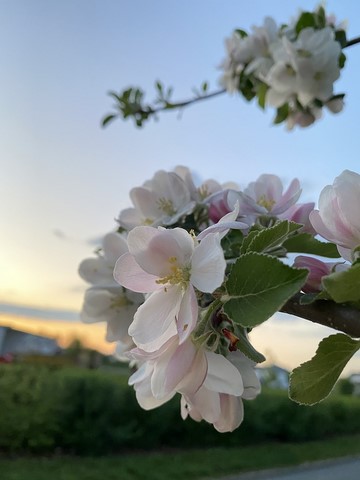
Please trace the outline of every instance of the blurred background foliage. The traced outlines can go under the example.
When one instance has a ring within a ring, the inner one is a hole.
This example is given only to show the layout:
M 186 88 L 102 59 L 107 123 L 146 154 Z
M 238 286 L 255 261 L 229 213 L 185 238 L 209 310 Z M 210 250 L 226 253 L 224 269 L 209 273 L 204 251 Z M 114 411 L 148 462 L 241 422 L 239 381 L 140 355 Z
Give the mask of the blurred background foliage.
M 300 406 L 289 400 L 286 391 L 264 388 L 263 394 L 253 401 L 245 402 L 245 418 L 241 427 L 232 433 L 220 434 L 205 422 L 197 423 L 191 420 L 183 421 L 180 417 L 178 396 L 160 408 L 150 411 L 143 411 L 138 405 L 133 390 L 127 386 L 127 376 L 122 368 L 107 366 L 97 369 L 51 365 L 17 364 L 0 365 L 0 403 L 2 410 L 0 417 L 0 450 L 4 453 L 66 453 L 82 455 L 98 455 L 171 448 L 202 448 L 247 445 L 270 441 L 287 442 L 299 442 L 324 439 L 334 436 L 360 433 L 360 400 L 352 395 L 347 380 L 338 382 L 337 389 L 326 401 L 311 407 Z

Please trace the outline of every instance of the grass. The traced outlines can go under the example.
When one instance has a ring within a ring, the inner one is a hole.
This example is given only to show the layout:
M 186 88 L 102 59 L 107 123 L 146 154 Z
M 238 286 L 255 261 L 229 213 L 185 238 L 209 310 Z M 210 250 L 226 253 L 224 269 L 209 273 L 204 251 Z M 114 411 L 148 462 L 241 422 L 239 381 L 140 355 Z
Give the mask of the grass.
M 143 453 L 95 458 L 83 457 L 52 457 L 48 458 L 38 457 L 0 458 L 1 480 L 60 480 L 169 480 L 194 480 L 206 478 L 217 478 L 230 474 L 274 467 L 297 465 L 307 462 L 350 455 L 360 454 L 360 435 L 332 439 L 325 441 L 291 444 L 271 443 L 254 446 L 231 448 L 218 448 L 203 450 L 177 451 L 162 453 Z

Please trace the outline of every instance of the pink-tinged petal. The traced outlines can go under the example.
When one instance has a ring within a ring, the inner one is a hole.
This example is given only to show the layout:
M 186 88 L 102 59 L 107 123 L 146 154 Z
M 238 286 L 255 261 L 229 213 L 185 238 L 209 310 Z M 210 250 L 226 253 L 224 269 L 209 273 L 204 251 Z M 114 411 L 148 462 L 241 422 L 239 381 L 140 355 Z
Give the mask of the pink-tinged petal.
M 243 405 L 241 398 L 232 395 L 220 394 L 220 398 L 221 412 L 219 420 L 214 423 L 214 426 L 216 430 L 222 433 L 231 432 L 238 428 L 243 420 L 244 416 L 244 412 Z
M 284 212 L 297 202 L 301 194 L 300 183 L 298 179 L 294 179 L 285 193 L 277 203 L 271 211 L 272 214 L 277 215 Z
M 149 293 L 164 287 L 156 282 L 159 278 L 146 272 L 138 265 L 134 258 L 130 253 L 126 253 L 119 258 L 115 265 L 114 272 L 114 279 L 121 285 L 135 292 L 142 293 Z
M 200 388 L 203 384 L 207 374 L 208 368 L 208 364 L 206 355 L 204 349 L 198 349 L 195 357 L 192 363 L 191 368 L 188 373 L 177 386 L 177 390 L 181 393 L 188 396 L 194 395 Z
M 206 354 L 208 362 L 208 372 L 204 384 L 204 386 L 210 390 L 221 393 L 226 393 L 231 395 L 240 396 L 243 394 L 244 388 L 241 375 L 238 369 L 222 355 L 207 351 Z
M 170 274 L 173 264 L 169 262 L 169 259 L 177 259 L 177 264 L 183 265 L 185 257 L 190 257 L 194 247 L 192 237 L 183 229 L 178 228 L 173 230 L 159 229 L 151 227 L 136 227 L 128 234 L 128 242 L 129 250 L 143 270 L 158 277 L 162 278 Z
M 187 290 L 186 290 L 181 302 L 178 316 L 177 321 L 177 327 L 180 345 L 187 339 L 194 329 L 197 323 L 198 315 L 198 305 L 196 295 L 193 287 L 190 284 Z
M 185 343 L 174 348 L 170 348 L 165 354 L 158 358 L 154 365 L 154 372 L 151 381 L 152 392 L 156 398 L 160 398 L 168 394 L 177 389 L 177 386 L 189 372 L 192 366 L 197 350 L 190 340 Z
M 284 213 L 279 215 L 280 218 L 299 223 L 304 225 L 301 231 L 315 235 L 316 233 L 315 229 L 312 226 L 309 219 L 310 214 L 314 209 L 315 203 L 313 202 L 302 204 L 296 204 L 292 206 L 288 209 Z
M 146 381 L 146 379 L 150 378 L 151 375 L 153 370 L 153 366 L 152 365 L 148 363 L 144 363 L 129 377 L 128 384 L 130 386 L 141 383 L 141 382 Z
M 222 238 L 227 234 L 230 229 L 241 230 L 245 230 L 249 228 L 249 225 L 239 221 L 231 221 L 233 222 L 229 222 L 217 223 L 208 227 L 204 230 L 197 236 L 197 240 L 202 240 L 210 233 L 219 233 L 220 238 Z
M 275 175 L 269 174 L 262 174 L 254 184 L 253 186 L 255 195 L 255 198 L 257 201 L 264 197 L 269 200 L 273 200 L 277 203 L 281 199 L 283 188 L 282 183 L 279 177 Z M 247 193 L 247 190 L 244 192 Z
M 352 256 L 352 250 L 344 247 L 342 247 L 338 245 L 337 247 L 340 255 L 346 260 L 350 262 L 352 262 L 353 261 Z
M 151 395 L 151 392 L 145 394 L 141 391 L 136 390 L 136 397 L 139 404 L 144 410 L 151 410 L 157 408 L 166 403 L 173 398 L 176 392 L 173 392 L 169 395 L 160 399 L 157 399 Z
M 305 284 L 301 289 L 306 293 L 314 293 L 322 291 L 322 285 L 321 281 L 322 277 L 330 274 L 333 264 L 326 263 L 314 258 L 300 255 L 295 258 L 294 263 L 294 267 L 299 268 L 306 268 L 309 270 L 309 274 Z
M 245 215 L 262 214 L 267 214 L 268 212 L 266 208 L 260 205 L 252 198 L 248 195 L 243 192 L 238 192 L 239 202 L 239 214 L 243 216 Z
M 192 258 L 191 276 L 190 281 L 196 288 L 203 292 L 207 292 L 211 293 L 223 283 L 226 266 L 226 263 L 218 234 L 208 234 L 195 249 Z
M 309 219 L 315 231 L 324 238 L 335 243 L 337 243 L 336 242 L 332 233 L 326 226 L 323 221 L 318 210 L 312 210 L 314 211 L 310 212 Z
M 128 252 L 127 242 L 125 238 L 120 234 L 115 232 L 111 232 L 104 237 L 103 242 L 103 249 L 104 257 L 106 261 L 110 266 L 114 266 L 116 262 L 123 254 Z
M 181 287 L 177 286 L 171 286 L 165 289 L 152 293 L 138 309 L 134 317 L 134 320 L 129 328 L 129 333 L 133 338 L 135 343 L 143 349 L 149 351 L 146 345 L 155 343 L 154 351 L 161 347 L 161 344 L 157 346 L 155 342 L 161 338 L 164 342 L 164 334 L 167 341 L 174 333 L 174 329 L 168 329 L 172 324 L 175 329 L 176 325 L 175 320 L 178 314 L 182 297 Z
M 194 413 L 196 418 L 200 414 L 202 418 L 206 421 L 210 423 L 214 423 L 219 420 L 221 412 L 220 395 L 216 392 L 208 390 L 205 386 L 202 386 L 195 395 L 188 397 L 189 401 L 189 415 L 193 418 Z
M 319 232 L 323 237 L 329 230 L 331 234 L 331 238 L 324 237 L 331 241 L 333 241 L 343 247 L 348 248 L 355 247 L 357 242 L 354 242 L 352 227 L 348 222 L 343 211 L 339 207 L 339 197 L 335 189 L 331 186 L 326 186 L 321 192 L 319 200 L 319 214 L 323 223 L 325 226 L 324 233 L 321 231 Z M 311 221 L 315 229 L 318 230 L 314 224 L 311 215 Z

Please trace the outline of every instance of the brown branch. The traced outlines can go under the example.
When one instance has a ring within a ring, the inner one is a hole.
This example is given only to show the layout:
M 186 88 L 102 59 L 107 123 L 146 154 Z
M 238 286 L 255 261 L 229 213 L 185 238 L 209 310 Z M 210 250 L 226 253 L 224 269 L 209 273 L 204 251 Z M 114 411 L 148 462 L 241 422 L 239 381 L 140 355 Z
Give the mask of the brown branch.
M 310 304 L 304 305 L 300 305 L 300 300 L 303 295 L 304 294 L 298 293 L 285 304 L 280 311 L 286 313 L 300 317 L 345 333 L 352 337 L 360 338 L 360 310 L 345 304 L 338 304 L 332 301 L 322 300 L 318 300 Z
M 346 48 L 354 45 L 360 43 L 360 37 L 357 37 L 348 41 L 347 42 L 344 48 Z

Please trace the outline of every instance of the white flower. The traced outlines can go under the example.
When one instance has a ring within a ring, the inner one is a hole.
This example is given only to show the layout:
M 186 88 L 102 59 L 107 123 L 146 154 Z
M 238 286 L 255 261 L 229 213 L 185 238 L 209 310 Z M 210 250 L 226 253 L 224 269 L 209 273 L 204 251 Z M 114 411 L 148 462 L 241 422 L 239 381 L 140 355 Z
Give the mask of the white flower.
M 220 432 L 230 432 L 237 428 L 241 423 L 243 419 L 243 409 L 242 398 L 247 399 L 253 399 L 260 391 L 260 383 L 255 373 L 254 368 L 255 364 L 238 351 L 229 354 L 227 358 L 215 353 L 210 352 L 206 352 L 208 363 L 208 373 L 201 387 L 192 395 L 183 395 L 181 402 L 181 413 L 184 420 L 188 415 L 195 420 L 199 421 L 203 419 L 208 422 L 213 424 L 216 429 Z
M 116 260 L 128 250 L 126 239 L 118 233 L 113 232 L 105 235 L 102 244 L 102 248 L 97 257 L 83 260 L 79 267 L 79 273 L 82 278 L 94 286 L 86 290 L 82 308 L 80 315 L 81 319 L 84 323 L 107 322 L 107 327 L 106 340 L 110 342 L 117 341 L 121 341 L 130 348 L 134 345 L 127 331 L 127 330 L 139 305 L 144 301 L 143 295 L 128 291 L 122 287 L 114 280 L 113 273 Z
M 177 333 L 181 342 L 186 340 L 196 325 L 198 314 L 198 306 L 194 287 L 203 292 L 211 293 L 223 283 L 226 264 L 218 233 L 208 234 L 200 243 L 184 229 L 179 228 L 169 229 L 140 226 L 129 232 L 128 239 L 129 253 L 125 254 L 117 261 L 114 272 L 115 279 L 123 286 L 137 292 L 150 293 L 143 305 L 140 306 L 129 329 L 129 334 L 133 336 L 135 343 L 145 351 L 154 351 L 160 348 L 166 341 Z
M 275 21 L 271 17 L 266 17 L 262 27 L 253 27 L 253 33 L 247 36 L 242 37 L 239 33 L 235 31 L 232 36 L 226 40 L 227 56 L 220 66 L 224 72 L 220 80 L 220 84 L 222 85 L 231 93 L 238 90 L 239 85 L 239 76 L 243 71 L 247 74 L 253 73 L 260 77 L 265 76 L 273 64 L 269 48 L 272 43 L 278 41 L 278 33 Z
M 341 51 L 340 45 L 335 39 L 333 30 L 329 27 L 319 30 L 309 27 L 301 30 L 297 39 L 293 43 L 284 35 L 281 43 L 272 44 L 272 54 L 275 63 L 266 76 L 265 81 L 270 87 L 266 96 L 266 102 L 275 107 L 279 107 L 295 97 L 303 107 L 308 107 L 315 98 L 325 102 L 333 96 L 333 83 L 340 77 L 339 58 Z
M 190 169 L 184 166 L 177 166 L 174 170 L 177 175 L 182 178 L 186 185 L 191 195 L 191 199 L 197 202 L 202 202 L 208 198 L 209 196 L 226 188 L 229 188 L 228 183 L 224 184 L 221 184 L 215 180 L 209 179 L 205 181 L 198 187 L 196 187 L 193 178 L 191 174 Z M 232 187 L 235 184 L 231 183 Z
M 157 351 L 149 353 L 138 348 L 132 350 L 127 354 L 130 358 L 141 364 L 140 368 L 129 378 L 129 385 L 134 385 L 138 402 L 145 409 L 155 408 L 173 397 L 177 392 L 181 392 L 191 394 L 195 393 L 203 383 L 207 373 L 207 359 L 205 350 L 196 348 L 190 339 L 179 345 L 178 336 L 173 336 Z
M 174 172 L 157 171 L 151 180 L 145 182 L 143 186 L 133 188 L 130 192 L 130 196 L 135 208 L 129 208 L 121 211 L 118 220 L 120 225 L 124 228 L 128 230 L 141 225 L 149 225 L 153 226 L 174 224 L 179 218 L 192 212 L 195 206 L 195 202 L 191 200 L 191 196 L 188 188 L 183 179 Z
M 79 266 L 79 275 L 87 282 L 93 285 L 105 287 L 118 287 L 118 286 L 113 277 L 113 270 L 116 262 L 119 257 L 128 251 L 126 238 L 115 232 L 108 233 L 103 239 L 102 248 L 96 257 L 86 259 L 81 262 Z
M 301 193 L 300 184 L 297 178 L 293 180 L 284 194 L 283 191 L 283 186 L 279 176 L 268 174 L 262 174 L 255 182 L 251 182 L 243 192 L 238 192 L 238 198 L 240 206 L 240 215 L 271 215 L 275 216 L 286 212 L 290 207 L 296 203 Z M 235 192 L 232 193 L 234 197 Z
M 310 220 L 316 232 L 328 240 L 337 244 L 339 252 L 346 260 L 352 260 L 351 250 L 360 245 L 360 216 L 359 212 L 360 198 L 360 174 L 346 170 L 335 178 L 333 185 L 326 186 L 321 192 L 319 200 L 319 210 L 315 210 L 310 213 Z

